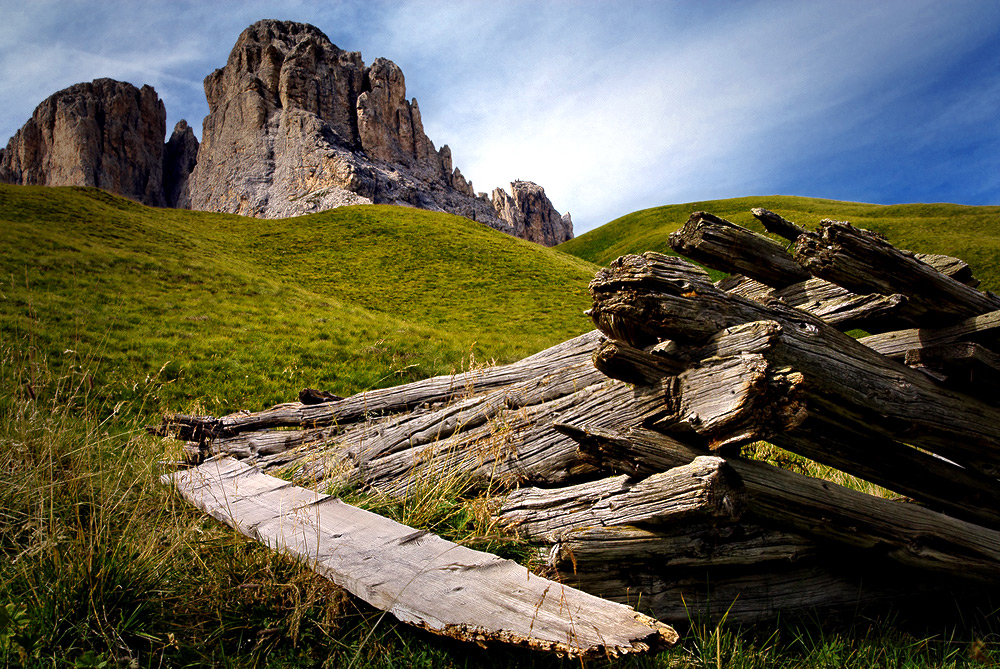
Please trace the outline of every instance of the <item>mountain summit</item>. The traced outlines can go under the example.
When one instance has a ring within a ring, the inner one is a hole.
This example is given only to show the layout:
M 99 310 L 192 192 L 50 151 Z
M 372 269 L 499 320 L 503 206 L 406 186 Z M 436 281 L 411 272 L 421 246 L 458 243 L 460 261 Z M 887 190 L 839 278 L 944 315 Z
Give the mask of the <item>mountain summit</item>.
M 358 52 L 342 51 L 313 25 L 264 19 L 243 30 L 224 66 L 206 77 L 204 86 L 209 106 L 200 145 L 185 121 L 179 123 L 165 146 L 165 110 L 153 89 L 105 79 L 71 87 L 48 98 L 0 154 L 0 181 L 23 184 L 99 186 L 145 203 L 269 218 L 294 216 L 351 204 L 398 204 L 459 214 L 506 233 L 552 246 L 573 237 L 570 215 L 559 215 L 540 187 L 530 182 L 512 182 L 513 197 L 502 189 L 478 194 L 453 164 L 448 145 L 437 149 L 425 133 L 416 99 L 407 99 L 403 73 L 396 64 L 380 57 L 367 67 Z M 139 169 L 146 180 L 120 176 Z

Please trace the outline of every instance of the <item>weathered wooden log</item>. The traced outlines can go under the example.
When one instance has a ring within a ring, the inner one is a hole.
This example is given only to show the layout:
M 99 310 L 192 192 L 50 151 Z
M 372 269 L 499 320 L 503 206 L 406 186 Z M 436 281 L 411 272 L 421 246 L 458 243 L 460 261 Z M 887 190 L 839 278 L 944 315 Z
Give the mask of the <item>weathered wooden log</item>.
M 815 277 L 778 290 L 742 276 L 740 281 L 720 282 L 717 286 L 729 293 L 764 303 L 777 298 L 790 306 L 807 312 L 842 330 L 862 329 L 868 332 L 881 332 L 911 325 L 906 316 L 907 297 L 900 295 L 887 296 L 876 294 L 860 295 L 852 293 L 843 287 Z
M 560 571 L 561 581 L 610 600 L 631 604 L 663 621 L 678 625 L 725 623 L 735 625 L 848 613 L 852 621 L 862 612 L 899 611 L 939 612 L 956 600 L 969 602 L 973 586 L 962 587 L 951 581 L 904 569 L 897 564 L 883 565 L 878 558 L 859 559 L 856 554 L 826 549 L 822 557 L 794 562 L 763 562 L 755 565 L 715 566 L 678 569 L 671 565 L 662 567 L 649 563 L 639 566 L 612 562 L 588 564 L 586 569 Z
M 283 457 L 272 465 L 289 469 L 295 483 L 311 486 L 352 486 L 400 497 L 429 486 L 469 491 L 488 487 L 495 492 L 518 484 L 561 485 L 598 473 L 598 467 L 582 457 L 574 441 L 552 427 L 553 419 L 562 412 L 584 401 L 595 389 L 591 387 L 546 402 L 500 411 L 484 422 L 469 429 L 454 432 L 450 437 L 386 450 L 377 439 L 372 439 L 372 449 L 361 431 L 354 431 L 348 441 L 332 439 L 322 447 Z
M 868 431 L 855 431 L 841 424 L 831 423 L 822 412 L 813 411 L 793 428 L 770 436 L 769 441 L 786 449 L 920 501 L 939 511 L 990 527 L 1000 528 L 1000 486 L 995 478 L 986 476 L 889 438 L 874 436 Z M 582 441 L 581 431 L 599 433 L 626 430 L 663 415 L 657 392 L 646 388 L 631 388 L 619 383 L 601 388 L 585 401 L 558 417 L 556 427 Z M 675 431 L 661 437 L 681 454 L 678 460 L 661 464 L 665 467 L 678 465 L 686 457 L 706 453 L 714 441 L 693 431 Z M 745 422 L 758 438 L 773 432 L 781 419 L 780 412 L 775 412 L 776 418 L 756 426 L 750 421 Z M 808 384 L 800 387 L 799 407 L 808 406 Z M 620 466 L 619 458 L 604 459 L 594 456 L 592 462 L 605 466 L 611 463 Z M 697 426 L 699 406 L 686 419 Z M 649 470 L 627 469 L 623 472 L 638 477 Z M 652 426 L 661 432 L 666 428 L 662 420 Z M 742 328 L 751 332 L 757 328 Z M 752 404 L 752 397 L 745 401 Z
M 917 259 L 934 268 L 940 272 L 960 282 L 973 288 L 978 287 L 981 282 L 973 276 L 972 268 L 963 260 L 950 256 L 938 254 L 915 253 L 914 255 Z
M 517 563 L 452 543 L 428 532 L 412 528 L 270 476 L 234 459 L 221 459 L 164 478 L 191 503 L 257 541 L 296 558 L 356 596 L 410 624 L 452 638 L 479 643 L 507 643 L 582 657 L 604 657 L 651 651 L 675 644 L 679 637 L 673 629 L 626 606 L 609 602 L 532 574 Z
M 809 232 L 804 228 L 794 223 L 773 212 L 763 208 L 754 208 L 750 211 L 764 227 L 769 232 L 780 236 L 788 240 L 793 242 L 802 234 Z
M 913 504 L 880 498 L 760 462 L 730 458 L 726 461 L 741 478 L 749 495 L 747 514 L 819 539 L 867 550 L 913 568 L 993 584 L 1000 565 L 1000 532 Z M 560 429 L 575 435 L 583 448 L 607 465 L 636 476 L 670 469 L 698 455 L 700 451 L 654 431 L 642 428 L 631 428 L 627 433 L 563 423 Z
M 827 551 L 829 546 L 819 546 L 816 541 L 795 533 L 780 530 L 743 520 L 735 523 L 701 522 L 688 518 L 683 522 L 652 527 L 631 525 L 595 526 L 572 529 L 553 537 L 530 537 L 539 547 L 540 557 L 548 567 L 558 573 L 602 572 L 610 565 L 627 565 L 632 572 L 650 571 L 660 574 L 664 568 L 739 566 L 749 566 L 769 562 L 789 563 Z
M 669 242 L 674 251 L 714 269 L 730 273 L 739 273 L 770 286 L 781 288 L 810 278 L 809 272 L 803 269 L 780 245 L 761 235 L 706 212 L 694 212 L 682 227 L 670 235 Z
M 983 293 L 948 276 L 919 260 L 911 253 L 896 249 L 881 236 L 840 221 L 823 220 L 819 234 L 802 234 L 795 243 L 794 258 L 806 269 L 813 274 L 860 294 L 877 293 L 885 295 L 902 294 L 908 297 L 908 312 L 922 324 L 937 325 L 948 321 L 952 322 L 1000 309 L 1000 298 L 988 293 Z
M 677 524 L 691 520 L 701 521 L 734 522 L 740 518 L 746 503 L 746 494 L 741 483 L 720 457 L 700 456 L 688 464 L 635 481 L 623 475 L 555 489 L 523 488 L 506 495 L 498 517 L 502 522 L 512 525 L 522 534 L 533 539 L 554 538 L 569 531 L 598 526 Z
M 973 395 L 993 404 L 1000 402 L 1000 356 L 981 345 L 973 342 L 957 342 L 940 346 L 912 349 L 905 355 L 905 365 L 926 373 L 938 382 L 967 394 Z
M 450 375 L 436 377 L 404 385 L 360 393 L 342 400 L 315 405 L 304 405 L 298 402 L 279 405 L 267 410 L 255 413 L 241 412 L 222 417 L 173 415 L 165 417 L 162 425 L 148 428 L 155 434 L 193 440 L 232 436 L 242 431 L 279 427 L 320 427 L 350 423 L 374 415 L 407 410 L 423 404 L 449 401 L 469 395 L 499 388 L 554 372 L 570 365 L 588 360 L 600 339 L 599 333 L 590 332 L 509 365 L 467 371 Z
M 962 341 L 971 341 L 981 343 L 990 348 L 996 349 L 1000 344 L 1000 311 L 995 311 L 970 318 L 953 325 L 937 328 L 914 328 L 872 335 L 859 339 L 861 343 L 885 356 L 903 362 L 908 351 L 940 346 Z
M 995 478 L 1000 472 L 1000 411 L 986 403 L 940 387 L 920 373 L 883 356 L 818 319 L 779 303 L 760 304 L 724 293 L 704 279 L 704 273 L 678 258 L 649 253 L 642 256 L 626 256 L 615 261 L 609 270 L 602 270 L 590 285 L 595 304 L 590 311 L 596 325 L 609 336 L 641 349 L 664 339 L 679 341 L 703 341 L 723 328 L 759 320 L 771 320 L 781 325 L 778 341 L 765 355 L 776 371 L 788 367 L 801 374 L 814 391 L 810 392 L 810 411 L 821 411 L 857 432 L 865 432 L 921 447 Z

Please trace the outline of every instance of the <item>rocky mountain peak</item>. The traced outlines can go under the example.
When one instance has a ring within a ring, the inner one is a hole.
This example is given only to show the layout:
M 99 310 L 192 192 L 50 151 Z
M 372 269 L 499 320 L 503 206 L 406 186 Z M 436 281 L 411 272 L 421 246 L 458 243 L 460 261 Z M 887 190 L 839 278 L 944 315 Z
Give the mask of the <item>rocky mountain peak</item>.
M 209 111 L 203 122 L 201 143 L 185 121 L 179 122 L 164 145 L 166 111 L 153 89 L 104 79 L 71 87 L 48 98 L 0 154 L 0 180 L 13 183 L 96 186 L 149 204 L 276 218 L 304 214 L 350 204 L 386 203 L 407 205 L 465 216 L 501 231 L 544 244 L 555 244 L 572 237 L 572 221 L 556 212 L 540 186 L 530 182 L 512 182 L 512 196 L 497 188 L 492 199 L 477 193 L 454 164 L 447 144 L 437 149 L 425 133 L 417 99 L 408 99 L 403 71 L 392 61 L 379 57 L 367 67 L 359 53 L 338 49 L 320 29 L 307 24 L 265 19 L 242 31 L 225 64 L 203 80 Z
M 137 200 L 148 205 L 161 206 L 165 204 L 163 189 L 163 139 L 165 134 L 166 110 L 153 88 L 145 85 L 140 89 L 129 83 L 103 78 L 73 85 L 54 94 L 38 105 L 32 116 L 10 140 L 0 159 L 0 181 L 17 184 L 61 186 L 72 185 L 96 187 Z

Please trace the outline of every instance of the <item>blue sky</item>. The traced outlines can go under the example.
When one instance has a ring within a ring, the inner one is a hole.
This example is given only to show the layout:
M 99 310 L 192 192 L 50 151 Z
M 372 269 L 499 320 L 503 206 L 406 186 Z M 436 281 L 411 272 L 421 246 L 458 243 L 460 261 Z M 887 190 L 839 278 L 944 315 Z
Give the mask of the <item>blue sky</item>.
M 260 18 L 276 18 L 313 23 L 341 48 L 361 52 L 366 64 L 381 56 L 395 61 L 405 73 L 408 95 L 418 99 L 427 133 L 437 146 L 450 144 L 456 164 L 481 192 L 520 178 L 543 184 L 557 209 L 572 212 L 578 234 L 629 212 L 655 205 L 748 195 L 787 194 L 881 203 L 946 201 L 967 204 L 1000 204 L 1000 2 L 989 0 L 772 1 L 578 2 L 411 2 L 347 1 L 189 2 L 0 0 L 0 139 L 9 138 L 46 96 L 71 84 L 104 76 L 154 86 L 168 109 L 168 130 L 183 117 L 199 132 L 206 109 L 202 78 L 224 63 L 241 30 Z

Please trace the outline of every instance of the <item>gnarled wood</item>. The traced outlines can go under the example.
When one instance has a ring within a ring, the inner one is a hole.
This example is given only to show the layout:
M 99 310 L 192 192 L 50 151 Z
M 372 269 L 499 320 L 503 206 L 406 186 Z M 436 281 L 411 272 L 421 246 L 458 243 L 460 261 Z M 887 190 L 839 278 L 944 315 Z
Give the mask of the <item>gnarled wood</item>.
M 903 361 L 908 351 L 940 346 L 962 341 L 972 341 L 981 343 L 995 349 L 1000 343 L 1000 311 L 994 311 L 967 319 L 951 326 L 936 328 L 913 328 L 868 336 L 858 340 L 863 344 L 885 356 L 899 361 Z
M 804 234 L 795 242 L 794 257 L 805 268 L 813 274 L 860 294 L 877 293 L 885 295 L 902 294 L 909 298 L 908 312 L 922 324 L 939 324 L 944 321 L 956 321 L 1000 309 L 1000 299 L 990 293 L 983 293 L 948 276 L 916 258 L 914 254 L 896 249 L 881 236 L 840 221 L 823 220 L 820 234 Z
M 694 212 L 682 227 L 671 234 L 669 240 L 672 249 L 678 253 L 714 269 L 730 273 L 742 274 L 770 286 L 781 288 L 810 278 L 809 273 L 796 263 L 790 255 L 780 245 L 765 237 L 706 212 Z
M 801 234 L 806 234 L 807 230 L 801 226 L 784 218 L 776 213 L 763 208 L 752 208 L 751 212 L 764 227 L 769 232 L 780 236 L 790 241 L 794 242 Z
M 533 575 L 517 563 L 452 543 L 425 531 L 419 531 L 330 497 L 272 478 L 239 461 L 222 458 L 168 477 L 183 497 L 206 512 L 269 547 L 295 557 L 346 590 L 403 621 L 441 635 L 479 643 L 500 642 L 584 657 L 640 653 L 673 645 L 679 638 L 673 629 L 631 609 Z

